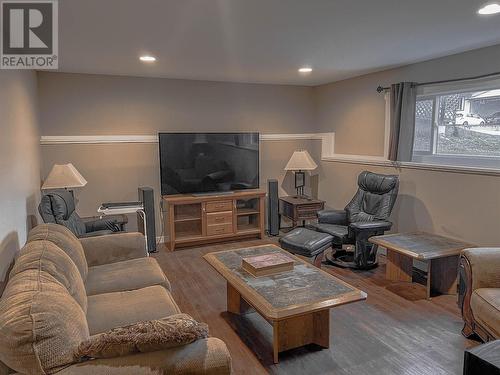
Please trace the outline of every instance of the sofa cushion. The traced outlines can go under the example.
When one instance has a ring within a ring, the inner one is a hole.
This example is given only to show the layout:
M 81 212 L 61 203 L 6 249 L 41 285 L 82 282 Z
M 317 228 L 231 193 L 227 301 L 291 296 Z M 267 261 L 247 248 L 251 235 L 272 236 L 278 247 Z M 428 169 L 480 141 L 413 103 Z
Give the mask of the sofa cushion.
M 18 273 L 8 282 L 0 303 L 0 360 L 15 371 L 25 374 L 52 374 L 74 362 L 74 352 L 81 342 L 89 338 L 88 328 L 85 315 L 79 304 L 72 298 L 64 286 L 48 273 L 40 270 L 28 270 Z
M 87 319 L 89 330 L 91 335 L 104 332 L 114 328 L 127 325 L 138 322 L 162 318 L 173 314 L 177 314 L 181 312 L 168 290 L 162 286 L 152 286 L 136 290 L 101 294 L 88 296 L 88 304 Z
M 87 299 L 85 287 L 79 271 L 68 255 L 53 243 L 48 241 L 33 241 L 26 244 L 20 251 L 10 275 L 10 279 L 16 274 L 28 270 L 40 270 L 46 272 L 52 276 L 67 289 L 71 296 L 75 299 L 85 312 L 87 311 Z
M 170 290 L 170 284 L 155 258 L 148 257 L 133 259 L 119 262 L 90 267 L 85 285 L 88 295 L 92 295 L 106 293 L 133 290 L 155 285 L 161 285 Z
M 474 318 L 496 338 L 500 338 L 500 289 L 496 288 L 481 288 L 474 291 L 471 296 L 471 307 Z
M 29 233 L 27 242 L 39 240 L 47 240 L 52 242 L 65 252 L 70 257 L 77 267 L 84 281 L 87 279 L 88 267 L 83 248 L 77 237 L 68 229 L 61 225 L 49 223 L 41 224 L 32 229 Z

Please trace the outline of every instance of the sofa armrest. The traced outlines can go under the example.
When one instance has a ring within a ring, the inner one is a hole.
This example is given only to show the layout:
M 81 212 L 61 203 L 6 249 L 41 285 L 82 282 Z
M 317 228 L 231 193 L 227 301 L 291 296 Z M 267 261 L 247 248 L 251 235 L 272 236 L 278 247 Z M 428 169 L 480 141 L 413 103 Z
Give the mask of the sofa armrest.
M 72 365 L 57 373 L 63 375 L 86 375 L 90 373 L 94 375 L 137 374 L 184 374 L 227 375 L 231 374 L 231 358 L 228 350 L 224 342 L 216 338 L 199 339 L 191 344 L 158 351 L 146 353 L 141 353 L 112 358 L 95 359 Z
M 341 225 L 347 225 L 347 212 L 344 210 L 321 210 L 317 213 L 318 217 L 318 221 L 319 223 L 323 223 Z
M 112 263 L 127 260 L 144 257 L 147 255 L 144 235 L 138 232 L 126 232 L 122 233 L 117 233 L 95 237 L 81 238 L 80 241 L 84 250 L 88 265 L 93 266 Z
M 461 256 L 467 259 L 466 266 L 470 268 L 469 275 L 470 273 L 470 286 L 473 291 L 480 288 L 500 288 L 500 248 L 470 248 L 462 251 Z

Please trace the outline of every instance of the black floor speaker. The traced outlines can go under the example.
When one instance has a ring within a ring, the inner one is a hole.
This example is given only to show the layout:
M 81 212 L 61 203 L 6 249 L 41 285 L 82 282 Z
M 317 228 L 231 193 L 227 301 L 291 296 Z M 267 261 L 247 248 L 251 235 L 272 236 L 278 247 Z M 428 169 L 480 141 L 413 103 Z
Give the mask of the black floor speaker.
M 139 231 L 146 235 L 147 239 L 147 246 L 148 252 L 156 252 L 156 238 L 155 215 L 154 194 L 154 190 L 149 187 L 139 187 L 138 190 L 138 200 L 143 203 L 145 220 L 146 225 L 144 225 L 144 220 L 141 214 L 138 213 L 138 227 Z
M 268 182 L 268 231 L 269 235 L 276 236 L 279 234 L 280 221 L 279 214 L 278 184 L 278 180 L 274 179 L 269 179 Z

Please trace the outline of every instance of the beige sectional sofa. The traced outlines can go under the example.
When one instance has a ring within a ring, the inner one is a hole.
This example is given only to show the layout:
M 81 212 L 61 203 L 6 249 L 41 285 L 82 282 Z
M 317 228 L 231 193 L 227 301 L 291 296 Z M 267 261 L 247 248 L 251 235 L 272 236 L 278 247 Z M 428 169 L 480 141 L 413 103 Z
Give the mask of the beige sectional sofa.
M 500 339 L 500 248 L 471 248 L 462 251 L 460 261 L 460 267 L 461 291 L 459 300 L 461 307 L 464 323 L 463 334 L 467 337 L 475 333 L 484 341 L 488 341 Z
M 80 343 L 93 335 L 136 322 L 161 318 L 181 312 L 170 292 L 171 288 L 169 281 L 154 258 L 147 257 L 144 250 L 144 237 L 138 233 L 115 234 L 78 240 L 68 229 L 55 224 L 42 224 L 31 230 L 26 244 L 19 252 L 0 302 L 0 374 L 14 372 L 21 374 L 144 374 L 229 374 L 231 370 L 231 359 L 225 343 L 216 338 L 201 339 L 186 345 L 152 352 L 78 362 L 74 358 L 74 352 Z

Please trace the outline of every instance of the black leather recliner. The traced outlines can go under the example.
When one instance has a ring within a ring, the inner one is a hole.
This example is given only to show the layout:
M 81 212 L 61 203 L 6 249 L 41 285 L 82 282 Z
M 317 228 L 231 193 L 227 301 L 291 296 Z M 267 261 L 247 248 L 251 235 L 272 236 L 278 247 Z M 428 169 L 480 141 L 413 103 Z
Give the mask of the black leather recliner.
M 385 175 L 364 171 L 358 177 L 358 190 L 344 210 L 325 210 L 318 212 L 318 223 L 309 225 L 310 229 L 330 234 L 334 237 L 333 244 L 334 252 L 328 262 L 341 267 L 368 269 L 377 266 L 377 246 L 368 242 L 368 238 L 377 235 L 381 235 L 391 228 L 392 224 L 388 219 L 395 203 L 399 187 L 399 180 L 397 175 Z M 354 254 L 341 249 L 343 244 L 355 244 Z
M 42 196 L 41 201 L 38 207 L 39 212 L 42 218 L 45 223 L 54 223 L 62 225 L 68 228 L 79 238 L 86 237 L 90 237 L 120 232 L 124 231 L 124 227 L 128 220 L 125 215 L 111 215 L 103 218 L 95 217 L 80 218 L 75 209 L 75 203 L 74 198 L 71 192 L 66 190 L 61 190 L 48 193 Z

